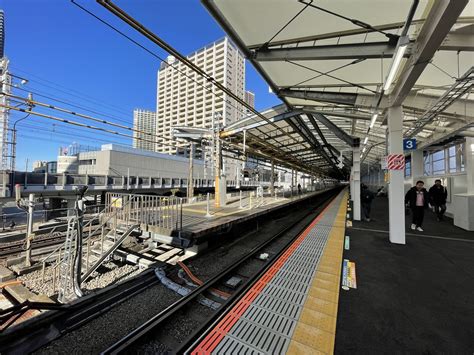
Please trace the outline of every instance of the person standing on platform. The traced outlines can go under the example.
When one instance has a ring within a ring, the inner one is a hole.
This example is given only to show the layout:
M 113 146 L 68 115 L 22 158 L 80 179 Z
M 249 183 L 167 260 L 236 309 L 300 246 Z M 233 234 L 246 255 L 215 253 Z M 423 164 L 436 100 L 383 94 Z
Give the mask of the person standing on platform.
M 437 216 L 437 221 L 441 221 L 446 210 L 447 189 L 443 186 L 440 179 L 436 179 L 434 185 L 429 189 L 429 193 L 430 203 L 434 208 L 435 212 Z
M 370 223 L 370 220 L 371 204 L 374 198 L 374 194 L 368 188 L 365 184 L 361 184 L 361 194 L 360 192 L 361 200 L 361 205 L 363 212 L 365 216 L 365 220 Z
M 298 183 L 297 187 L 298 189 L 298 194 L 301 195 L 302 193 L 301 184 Z
M 405 204 L 409 205 L 411 209 L 412 215 L 412 220 L 411 229 L 423 232 L 422 226 L 424 215 L 424 209 L 428 207 L 429 197 L 427 190 L 424 187 L 424 181 L 417 181 L 416 186 L 412 187 L 408 191 L 405 196 Z

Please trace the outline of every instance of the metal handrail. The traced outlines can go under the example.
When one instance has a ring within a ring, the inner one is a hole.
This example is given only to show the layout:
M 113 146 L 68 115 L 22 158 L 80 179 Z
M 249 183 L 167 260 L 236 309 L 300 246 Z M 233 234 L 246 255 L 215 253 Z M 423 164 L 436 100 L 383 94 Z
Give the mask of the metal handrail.
M 48 259 L 60 249 L 64 246 L 64 243 L 61 244 L 49 254 L 46 257 L 39 261 L 40 262 L 44 264 Z M 92 222 L 93 221 L 99 218 L 100 214 L 100 212 L 98 215 L 93 218 L 89 219 L 86 224 L 84 224 L 83 228 L 84 228 L 90 225 Z M 56 226 L 50 231 L 49 235 L 53 235 L 51 234 L 56 231 L 54 230 L 60 226 Z M 91 236 L 92 232 L 91 232 L 88 237 Z M 87 238 L 83 239 L 86 240 Z M 63 226 L 65 225 L 60 225 Z
M 80 283 L 81 284 L 86 281 L 89 276 L 102 264 L 104 260 L 118 248 L 128 236 L 132 233 L 134 229 L 138 227 L 138 225 L 131 225 L 123 234 L 106 253 L 103 253 L 101 257 L 96 262 L 89 270 L 87 270 L 81 278 Z
M 44 280 L 45 269 L 47 261 L 55 254 L 60 254 L 65 245 L 65 242 L 63 242 L 55 249 L 39 262 L 43 263 L 42 264 L 42 279 Z M 88 236 L 82 240 L 84 246 L 90 239 L 98 230 L 103 228 L 103 226 L 107 224 L 112 217 L 115 215 L 113 214 L 103 222 L 98 224 L 100 225 L 93 231 L 90 231 Z M 97 219 L 100 221 L 102 214 L 107 213 L 107 209 L 105 207 L 104 210 L 92 218 L 85 224 L 84 223 L 83 229 L 86 227 L 91 226 L 92 222 Z M 58 262 L 53 267 L 53 272 L 54 274 L 56 269 L 60 264 L 59 259 Z M 118 213 L 118 209 L 115 213 Z

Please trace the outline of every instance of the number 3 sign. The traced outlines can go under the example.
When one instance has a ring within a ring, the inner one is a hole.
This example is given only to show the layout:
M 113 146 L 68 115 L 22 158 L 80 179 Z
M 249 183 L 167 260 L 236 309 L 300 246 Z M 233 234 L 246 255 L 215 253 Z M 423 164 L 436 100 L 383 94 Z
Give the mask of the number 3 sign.
M 404 139 L 403 142 L 403 149 L 406 150 L 415 150 L 417 145 L 416 139 Z

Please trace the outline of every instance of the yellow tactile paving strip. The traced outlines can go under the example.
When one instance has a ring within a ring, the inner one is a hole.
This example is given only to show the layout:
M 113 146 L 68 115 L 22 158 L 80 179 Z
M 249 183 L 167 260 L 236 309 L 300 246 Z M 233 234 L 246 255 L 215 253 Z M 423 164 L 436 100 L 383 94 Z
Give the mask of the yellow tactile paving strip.
M 342 263 L 343 250 L 345 231 L 345 225 L 347 202 L 347 192 L 340 204 L 338 212 L 330 232 L 327 243 L 320 260 L 299 320 L 293 335 L 288 349 L 287 354 L 332 354 L 334 350 L 335 335 Z

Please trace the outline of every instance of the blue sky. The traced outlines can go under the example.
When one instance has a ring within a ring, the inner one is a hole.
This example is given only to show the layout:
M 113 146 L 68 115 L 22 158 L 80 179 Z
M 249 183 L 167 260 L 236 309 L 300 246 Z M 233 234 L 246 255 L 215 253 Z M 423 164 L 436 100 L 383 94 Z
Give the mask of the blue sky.
M 66 0 L 0 0 L 0 7 L 5 13 L 6 39 L 5 52 L 10 61 L 10 70 L 13 74 L 29 79 L 29 83 L 13 91 L 20 96 L 26 96 L 28 90 L 44 96 L 33 95 L 36 100 L 50 103 L 109 120 L 132 126 L 132 110 L 137 107 L 155 110 L 156 104 L 156 73 L 160 63 L 157 59 L 136 46 Z M 123 8 L 183 54 L 187 54 L 225 35 L 198 0 L 117 0 L 117 4 Z M 18 124 L 17 170 L 25 169 L 25 160 L 55 160 L 59 146 L 76 142 L 86 145 L 97 146 L 108 141 L 118 143 L 130 144 L 131 140 L 96 133 L 90 130 L 77 128 L 31 116 Z M 142 37 L 110 14 L 94 1 L 78 0 L 76 1 L 162 57 L 168 54 Z M 246 88 L 256 93 L 256 109 L 263 109 L 279 103 L 278 99 L 268 92 L 268 86 L 247 62 Z M 53 101 L 43 96 L 59 99 L 80 107 L 75 107 Z M 11 113 L 11 123 L 25 115 L 19 113 Z M 64 114 L 48 111 L 58 117 L 67 118 Z M 87 112 L 83 109 L 93 110 L 101 114 Z

